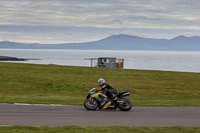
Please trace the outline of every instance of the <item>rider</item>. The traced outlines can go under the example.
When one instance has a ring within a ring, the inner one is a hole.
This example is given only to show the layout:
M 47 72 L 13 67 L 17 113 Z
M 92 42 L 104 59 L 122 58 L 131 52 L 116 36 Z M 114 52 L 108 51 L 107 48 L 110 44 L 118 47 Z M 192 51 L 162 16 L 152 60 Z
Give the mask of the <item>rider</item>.
M 98 81 L 99 88 L 100 87 L 102 88 L 97 89 L 97 91 L 101 91 L 100 90 L 105 94 L 111 98 L 113 100 L 117 100 L 117 98 L 115 94 L 117 94 L 117 91 L 113 88 L 107 83 L 105 81 L 103 78 L 100 78 Z

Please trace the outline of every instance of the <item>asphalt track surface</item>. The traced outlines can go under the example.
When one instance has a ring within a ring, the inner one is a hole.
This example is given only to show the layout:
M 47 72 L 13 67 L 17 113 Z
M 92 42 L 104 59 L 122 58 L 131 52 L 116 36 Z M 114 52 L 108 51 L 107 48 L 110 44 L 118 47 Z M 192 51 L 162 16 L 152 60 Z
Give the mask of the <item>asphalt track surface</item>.
M 101 110 L 93 111 L 88 111 L 82 106 L 72 106 L 66 105 L 68 106 L 56 105 L 30 105 L 12 104 L 8 104 L 0 103 L 0 126 L 16 125 L 23 126 L 83 126 L 150 126 L 166 126 L 164 127 L 173 126 L 200 127 L 200 107 L 133 107 L 130 111 L 126 112 L 118 110 L 111 110 L 99 111 Z

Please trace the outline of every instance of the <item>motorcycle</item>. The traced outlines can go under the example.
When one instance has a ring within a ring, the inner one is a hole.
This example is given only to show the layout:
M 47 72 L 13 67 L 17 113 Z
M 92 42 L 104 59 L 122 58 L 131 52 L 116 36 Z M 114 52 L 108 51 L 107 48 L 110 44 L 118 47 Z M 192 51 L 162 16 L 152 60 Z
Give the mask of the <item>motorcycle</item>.
M 130 95 L 129 91 L 120 91 L 120 92 L 116 94 L 117 100 L 112 100 L 112 99 L 108 97 L 109 102 L 111 102 L 111 104 L 105 109 L 116 109 L 118 108 L 122 111 L 128 111 L 132 108 L 132 104 L 130 100 L 126 98 L 122 98 Z M 84 102 L 84 107 L 88 110 L 97 110 L 98 107 L 99 109 L 100 103 L 98 100 L 100 96 L 101 94 L 102 96 L 102 92 L 98 92 L 94 90 L 96 90 L 96 88 L 92 88 L 94 89 L 91 89 L 88 93 L 86 97 L 86 100 Z

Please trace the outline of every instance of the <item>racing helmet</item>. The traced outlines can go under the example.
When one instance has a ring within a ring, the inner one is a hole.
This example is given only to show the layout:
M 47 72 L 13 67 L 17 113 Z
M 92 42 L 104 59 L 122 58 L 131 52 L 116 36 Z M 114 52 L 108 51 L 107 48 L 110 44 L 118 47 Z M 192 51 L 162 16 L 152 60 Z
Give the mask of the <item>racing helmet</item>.
M 98 81 L 98 85 L 101 87 L 105 82 L 106 81 L 102 78 L 101 77 Z

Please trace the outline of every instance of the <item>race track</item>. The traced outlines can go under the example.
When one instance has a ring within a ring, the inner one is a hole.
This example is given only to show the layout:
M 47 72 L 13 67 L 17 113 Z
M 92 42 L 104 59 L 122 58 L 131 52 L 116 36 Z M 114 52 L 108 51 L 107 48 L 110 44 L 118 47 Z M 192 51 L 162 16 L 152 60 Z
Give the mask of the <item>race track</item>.
M 56 105 L 30 105 L 12 104 L 8 104 L 0 103 L 0 126 L 14 125 L 27 126 L 67 126 L 71 125 L 78 126 L 166 126 L 180 126 L 195 127 L 193 126 L 200 127 L 200 107 L 133 107 L 131 111 L 125 112 L 118 110 L 92 111 L 88 111 L 82 106 L 72 106 L 66 105 L 68 106 Z

